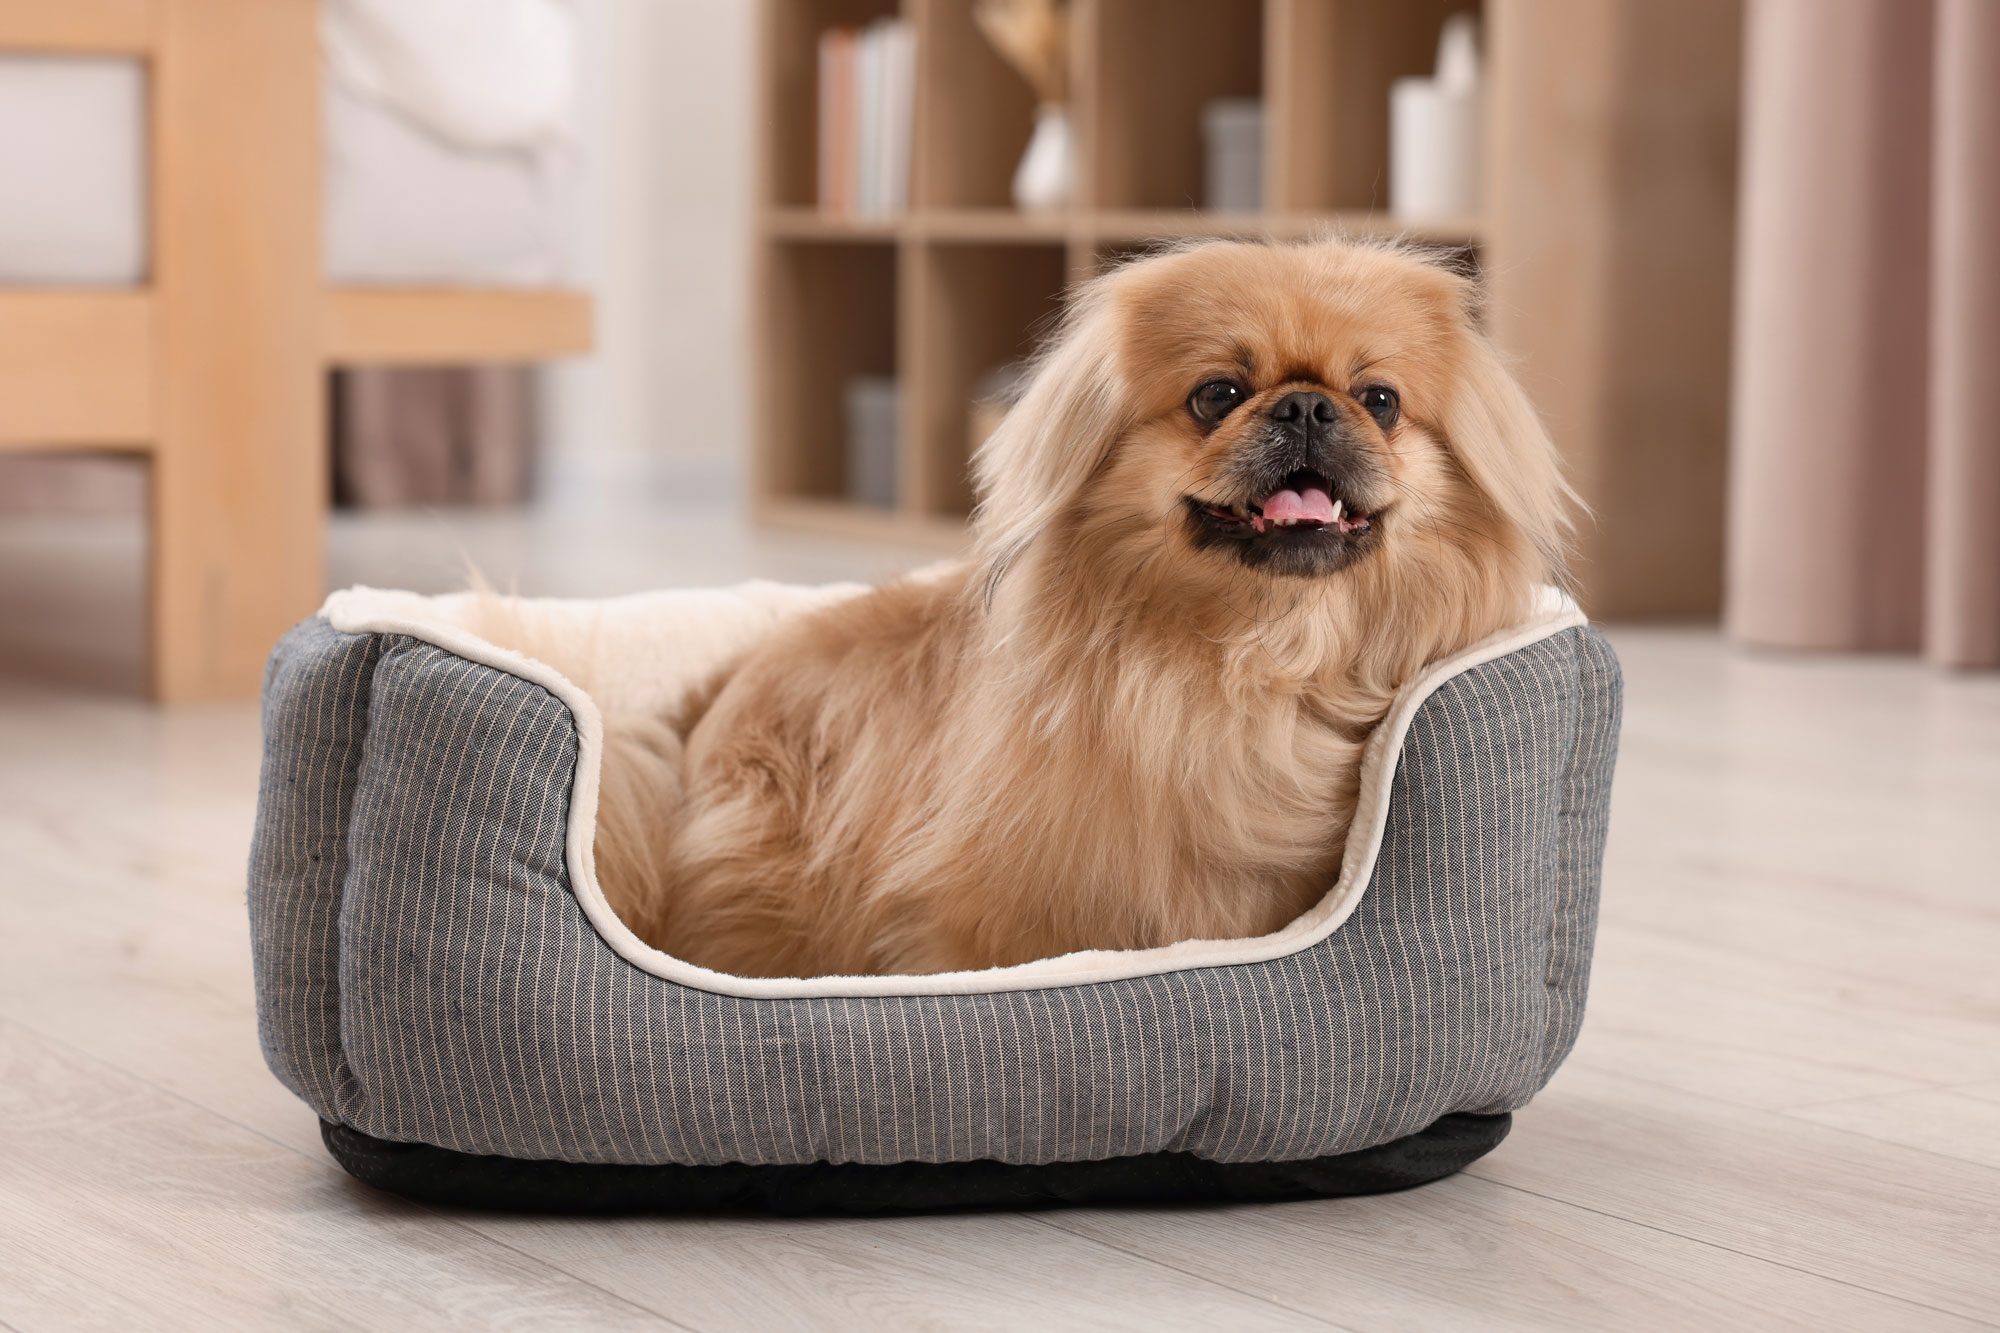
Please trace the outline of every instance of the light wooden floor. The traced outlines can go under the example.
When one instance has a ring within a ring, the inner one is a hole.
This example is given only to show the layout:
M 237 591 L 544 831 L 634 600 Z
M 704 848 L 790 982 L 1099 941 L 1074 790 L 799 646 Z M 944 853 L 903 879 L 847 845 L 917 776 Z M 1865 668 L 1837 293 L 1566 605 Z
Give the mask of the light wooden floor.
M 1897 661 L 1746 658 L 1701 630 L 1620 630 L 1630 695 L 1590 1019 L 1576 1054 L 1501 1149 L 1460 1177 L 1399 1197 L 1276 1206 L 916 1218 L 887 1221 L 537 1220 L 438 1212 L 378 1196 L 344 1180 L 319 1150 L 313 1118 L 262 1070 L 256 1047 L 241 896 L 256 767 L 256 715 L 248 705 L 160 712 L 103 688 L 133 670 L 136 547 L 122 529 L 0 524 L 0 767 L 0 1322 L 12 1328 L 856 1327 L 1957 1328 L 2000 1324 L 2000 679 L 1946 676 Z M 729 519 L 696 513 L 637 521 L 426 518 L 342 524 L 334 564 L 340 578 L 441 587 L 457 582 L 463 554 L 531 591 L 582 592 L 744 576 L 879 576 L 897 560 L 855 548 L 748 537 Z

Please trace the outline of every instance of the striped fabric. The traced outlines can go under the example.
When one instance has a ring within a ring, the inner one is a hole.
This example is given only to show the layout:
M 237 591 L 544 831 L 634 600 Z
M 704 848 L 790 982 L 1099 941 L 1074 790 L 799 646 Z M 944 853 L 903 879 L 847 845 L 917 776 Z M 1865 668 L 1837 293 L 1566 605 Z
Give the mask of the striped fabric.
M 1026 991 L 870 998 L 744 999 L 696 990 L 635 969 L 602 943 L 569 890 L 563 838 L 578 741 L 569 711 L 544 689 L 407 636 L 339 633 L 318 619 L 296 629 L 274 654 L 265 695 L 266 755 L 249 889 L 262 1036 L 270 1067 L 322 1116 L 375 1136 L 477 1153 L 580 1162 L 743 1163 L 1078 1160 L 1171 1150 L 1227 1161 L 1287 1160 L 1347 1152 L 1412 1133 L 1448 1113 L 1513 1110 L 1538 1090 L 1574 1041 L 1584 1001 L 1619 709 L 1616 659 L 1595 631 L 1575 627 L 1452 678 L 1419 709 L 1402 747 L 1380 859 L 1359 908 L 1325 940 L 1273 961 Z

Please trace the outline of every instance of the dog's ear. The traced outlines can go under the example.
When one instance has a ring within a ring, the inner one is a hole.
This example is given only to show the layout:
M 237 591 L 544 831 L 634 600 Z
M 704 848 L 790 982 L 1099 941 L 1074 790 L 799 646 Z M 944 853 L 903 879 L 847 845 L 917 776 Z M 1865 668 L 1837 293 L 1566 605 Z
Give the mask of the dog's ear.
M 976 558 L 983 568 L 987 602 L 1004 571 L 1079 497 L 1129 423 L 1126 397 L 1118 377 L 1112 301 L 1107 280 L 1101 278 L 1073 292 L 1062 328 L 1038 360 L 1025 392 L 979 450 L 973 464 L 978 501 L 975 529 Z
M 1542 563 L 1541 578 L 1559 584 L 1564 583 L 1576 516 L 1584 506 L 1564 477 L 1556 448 L 1528 397 L 1492 343 L 1478 327 L 1481 295 L 1473 283 L 1460 278 L 1461 331 L 1458 373 L 1447 400 L 1443 427 L 1446 443 L 1474 486 L 1523 533 Z

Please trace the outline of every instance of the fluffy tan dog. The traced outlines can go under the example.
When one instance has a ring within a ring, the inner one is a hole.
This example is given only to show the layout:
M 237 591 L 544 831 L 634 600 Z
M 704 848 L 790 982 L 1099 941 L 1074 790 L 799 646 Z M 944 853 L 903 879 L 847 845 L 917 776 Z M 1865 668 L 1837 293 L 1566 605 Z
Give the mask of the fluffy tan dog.
M 1545 431 L 1473 321 L 1474 293 L 1464 278 L 1391 245 L 1317 244 L 1203 244 L 1124 266 L 1082 289 L 1029 389 L 976 461 L 980 496 L 973 557 L 943 575 L 902 581 L 801 619 L 756 646 L 682 719 L 613 720 L 598 863 L 611 903 L 652 944 L 710 968 L 754 976 L 936 972 L 1008 964 L 1085 948 L 1131 948 L 1268 933 L 1307 909 L 1333 882 L 1356 797 L 1360 748 L 1402 684 L 1422 667 L 1527 617 L 1537 585 L 1558 577 L 1570 502 Z

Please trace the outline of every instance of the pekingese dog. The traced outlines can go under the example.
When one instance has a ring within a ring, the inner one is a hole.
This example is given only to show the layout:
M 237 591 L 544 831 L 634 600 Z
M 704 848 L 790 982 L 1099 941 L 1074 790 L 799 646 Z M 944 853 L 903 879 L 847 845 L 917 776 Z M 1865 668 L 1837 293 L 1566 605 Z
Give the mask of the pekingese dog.
M 743 655 L 684 719 L 610 720 L 598 867 L 610 902 L 643 938 L 678 957 L 741 976 L 924 973 L 1005 965 L 1086 948 L 1123 949 L 1266 934 L 1301 914 L 1333 884 L 1356 800 L 1360 750 L 1402 684 L 1423 667 L 1527 617 L 1538 586 L 1559 577 L 1572 500 L 1536 414 L 1474 322 L 1475 291 L 1464 277 L 1394 244 L 1204 243 L 1125 265 L 1081 288 L 1024 395 L 976 459 L 979 502 L 970 559 L 799 618 Z

